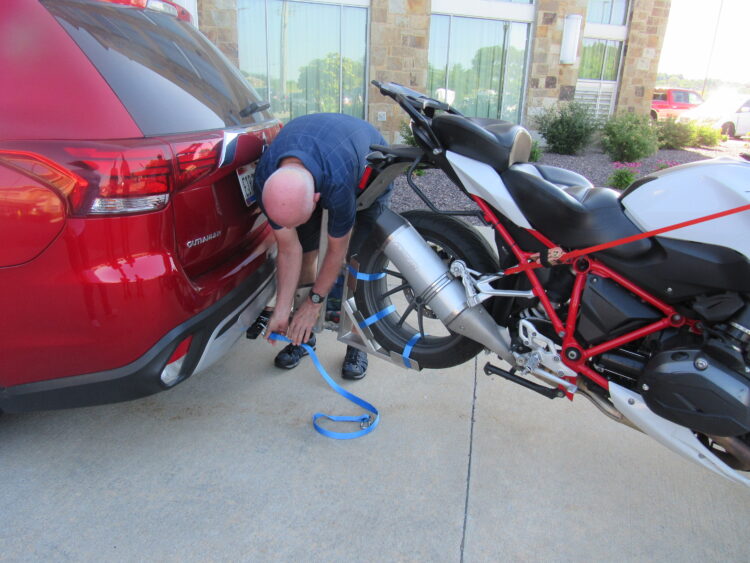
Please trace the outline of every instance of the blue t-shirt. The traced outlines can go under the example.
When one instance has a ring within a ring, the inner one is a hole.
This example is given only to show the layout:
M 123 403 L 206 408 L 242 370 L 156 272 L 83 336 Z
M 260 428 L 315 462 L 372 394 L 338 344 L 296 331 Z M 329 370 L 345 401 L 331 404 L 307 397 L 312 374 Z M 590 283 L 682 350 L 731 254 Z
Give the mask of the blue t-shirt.
M 346 235 L 353 226 L 355 221 L 358 184 L 366 165 L 366 157 L 371 151 L 370 144 L 387 144 L 378 131 L 370 124 L 360 119 L 342 114 L 322 113 L 298 117 L 289 122 L 280 132 L 261 157 L 254 176 L 254 189 L 257 200 L 264 212 L 262 201 L 262 191 L 267 178 L 276 171 L 283 158 L 297 157 L 312 175 L 315 183 L 315 191 L 321 194 L 319 204 L 329 212 L 328 235 L 338 238 Z M 269 220 L 274 229 L 280 229 L 278 225 Z

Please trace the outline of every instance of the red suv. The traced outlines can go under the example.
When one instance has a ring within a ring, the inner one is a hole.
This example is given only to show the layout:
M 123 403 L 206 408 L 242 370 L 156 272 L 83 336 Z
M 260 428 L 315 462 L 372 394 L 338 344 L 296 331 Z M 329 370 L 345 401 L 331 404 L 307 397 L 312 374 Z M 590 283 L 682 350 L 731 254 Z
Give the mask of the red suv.
M 263 102 L 226 58 L 187 20 L 186 13 L 173 3 L 154 0 L 4 0 L 0 5 L 0 66 L 3 76 L 0 107 L 0 411 L 15 412 L 106 403 L 142 397 L 173 386 L 221 357 L 255 318 L 274 291 L 275 248 L 272 233 L 250 190 L 253 164 L 281 127 Z
M 658 88 L 653 91 L 653 95 L 651 107 L 651 117 L 655 120 L 659 119 L 676 118 L 683 112 L 703 103 L 702 97 L 696 92 L 688 89 L 666 88 Z

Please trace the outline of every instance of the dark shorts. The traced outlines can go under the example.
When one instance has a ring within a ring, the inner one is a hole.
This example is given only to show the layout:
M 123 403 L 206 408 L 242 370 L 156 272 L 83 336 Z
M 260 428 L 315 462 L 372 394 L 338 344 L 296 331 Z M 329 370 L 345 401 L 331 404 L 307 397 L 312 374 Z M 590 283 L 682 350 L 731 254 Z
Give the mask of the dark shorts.
M 347 256 L 354 254 L 366 239 L 383 210 L 389 205 L 392 189 L 388 189 L 369 207 L 360 211 L 356 215 L 354 229 L 350 242 Z M 314 251 L 319 248 L 322 212 L 322 208 L 317 206 L 310 220 L 297 228 L 297 233 L 304 253 Z

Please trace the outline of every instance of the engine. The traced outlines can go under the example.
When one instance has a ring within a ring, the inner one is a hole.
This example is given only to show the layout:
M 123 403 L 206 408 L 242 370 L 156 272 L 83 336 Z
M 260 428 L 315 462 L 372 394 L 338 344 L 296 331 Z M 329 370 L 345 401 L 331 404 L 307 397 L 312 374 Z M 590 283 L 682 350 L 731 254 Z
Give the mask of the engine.
M 645 340 L 636 347 L 610 351 L 597 358 L 595 366 L 609 378 L 637 390 L 644 398 L 651 410 L 669 420 L 702 433 L 719 436 L 734 436 L 750 432 L 750 381 L 748 355 L 750 339 L 750 307 L 736 292 L 695 299 L 692 305 L 691 317 L 700 317 L 705 321 L 704 334 L 699 336 L 686 329 L 664 331 Z M 579 337 L 589 345 L 595 345 L 660 319 L 660 313 L 614 282 L 591 275 L 583 293 L 578 331 Z
M 750 371 L 747 360 L 750 337 L 750 306 L 745 305 L 740 312 L 726 322 L 705 329 L 704 343 L 699 346 L 682 346 L 665 348 L 651 356 L 638 381 L 639 389 L 651 410 L 663 417 L 701 433 L 714 436 L 736 436 L 750 432 Z

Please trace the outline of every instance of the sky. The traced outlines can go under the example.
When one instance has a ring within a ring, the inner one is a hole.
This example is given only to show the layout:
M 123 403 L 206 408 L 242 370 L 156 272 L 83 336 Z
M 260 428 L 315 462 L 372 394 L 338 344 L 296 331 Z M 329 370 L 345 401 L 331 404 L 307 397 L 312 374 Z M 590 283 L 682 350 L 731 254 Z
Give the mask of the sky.
M 750 83 L 750 65 L 747 60 L 748 48 L 747 44 L 750 39 L 750 0 L 672 0 L 670 13 L 658 69 L 659 73 L 682 74 L 687 78 L 712 78 L 743 83 Z M 716 39 L 712 57 L 710 56 L 715 35 Z

